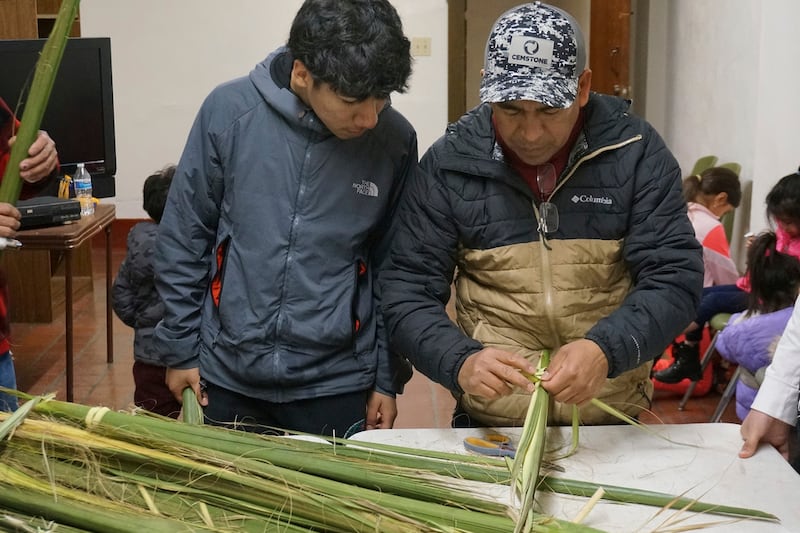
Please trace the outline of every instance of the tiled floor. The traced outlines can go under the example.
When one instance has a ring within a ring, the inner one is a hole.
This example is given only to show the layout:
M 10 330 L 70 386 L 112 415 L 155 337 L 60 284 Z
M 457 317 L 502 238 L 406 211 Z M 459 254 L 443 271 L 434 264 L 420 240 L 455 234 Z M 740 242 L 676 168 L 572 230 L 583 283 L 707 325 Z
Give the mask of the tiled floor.
M 91 405 L 102 405 L 114 409 L 124 409 L 132 403 L 133 385 L 131 374 L 132 360 L 132 330 L 113 317 L 115 363 L 106 364 L 104 257 L 102 247 L 93 248 L 94 292 L 75 301 L 74 321 L 75 371 L 74 398 L 76 402 Z M 64 320 L 63 315 L 49 324 L 12 323 L 12 340 L 20 390 L 35 394 L 56 392 L 58 399 L 65 400 L 65 351 Z M 454 402 L 448 391 L 416 372 L 406 387 L 405 393 L 398 398 L 399 414 L 395 427 L 449 427 L 450 416 Z M 719 400 L 719 395 L 714 391 L 704 397 L 691 399 L 684 411 L 678 411 L 677 406 L 680 398 L 668 395 L 657 395 L 651 412 L 641 416 L 642 420 L 649 423 L 688 423 L 708 421 Z M 723 422 L 738 422 L 731 401 L 722 418 Z M 124 255 L 123 250 L 114 250 L 112 272 L 116 271 Z

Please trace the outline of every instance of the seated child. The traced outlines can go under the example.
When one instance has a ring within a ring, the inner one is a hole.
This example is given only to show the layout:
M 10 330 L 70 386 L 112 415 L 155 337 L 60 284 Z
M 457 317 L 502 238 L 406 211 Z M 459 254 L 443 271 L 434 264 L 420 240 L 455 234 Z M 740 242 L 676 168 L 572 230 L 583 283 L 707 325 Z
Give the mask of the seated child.
M 755 373 L 770 363 L 774 349 L 788 322 L 800 287 L 800 261 L 794 256 L 778 252 L 776 235 L 770 231 L 759 235 L 752 243 L 748 251 L 748 270 L 750 285 L 747 310 L 733 315 L 728 324 L 718 337 L 716 348 L 722 357 L 741 366 L 746 372 L 742 374 L 736 386 L 736 414 L 742 421 L 747 416 L 758 389 L 758 383 L 754 378 Z
M 779 341 L 772 361 L 765 371 L 764 379 L 753 402 L 749 413 L 743 422 L 740 429 L 741 437 L 744 442 L 738 456 L 744 458 L 752 457 L 761 443 L 770 444 L 800 473 L 800 413 L 798 413 L 798 397 L 800 397 L 800 297 L 795 304 L 793 313 Z
M 127 238 L 127 254 L 121 265 L 113 286 L 112 294 L 114 311 L 123 322 L 134 329 L 134 359 L 133 374 L 135 385 L 134 402 L 137 406 L 152 412 L 175 418 L 180 414 L 181 406 L 165 384 L 166 367 L 161 363 L 153 346 L 153 329 L 163 316 L 163 305 L 154 285 L 153 257 L 158 228 L 164 209 L 175 166 L 169 166 L 145 179 L 143 190 L 143 207 L 152 220 L 136 224 L 130 231 Z
M 734 284 L 739 277 L 739 272 L 731 257 L 729 245 L 721 219 L 723 215 L 732 211 L 739 206 L 742 197 L 741 186 L 738 175 L 733 171 L 724 167 L 713 167 L 705 170 L 702 174 L 690 176 L 683 180 L 683 195 L 687 202 L 688 214 L 697 239 L 703 246 L 704 278 L 704 287 L 719 285 Z
M 696 381 L 701 378 L 701 369 L 699 343 L 702 337 L 705 326 L 713 316 L 719 313 L 735 313 L 745 311 L 748 307 L 748 294 L 750 282 L 747 273 L 734 284 L 709 286 L 704 288 L 695 320 L 686 327 L 684 341 L 673 345 L 673 363 L 667 368 L 654 373 L 653 377 L 660 382 L 670 384 L 677 383 L 686 378 Z M 772 188 L 766 198 L 766 209 L 767 217 L 774 226 L 777 240 L 776 250 L 800 258 L 800 170 L 782 178 Z

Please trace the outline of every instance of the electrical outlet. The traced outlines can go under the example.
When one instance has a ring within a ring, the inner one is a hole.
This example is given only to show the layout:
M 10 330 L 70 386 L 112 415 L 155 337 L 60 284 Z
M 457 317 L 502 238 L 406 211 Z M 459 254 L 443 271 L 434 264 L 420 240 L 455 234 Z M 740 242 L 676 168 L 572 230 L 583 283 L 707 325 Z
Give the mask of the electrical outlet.
M 431 56 L 431 37 L 413 37 L 411 40 L 411 56 Z

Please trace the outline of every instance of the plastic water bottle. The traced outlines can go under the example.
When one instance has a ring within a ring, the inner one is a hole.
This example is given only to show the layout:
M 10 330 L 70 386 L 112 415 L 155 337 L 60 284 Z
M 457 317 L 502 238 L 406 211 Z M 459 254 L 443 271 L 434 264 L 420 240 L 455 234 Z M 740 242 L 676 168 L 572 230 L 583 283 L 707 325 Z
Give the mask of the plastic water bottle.
M 84 163 L 78 163 L 76 171 L 73 180 L 75 195 L 79 201 L 81 208 L 81 216 L 93 215 L 95 210 L 92 194 L 92 183 L 90 174 L 85 168 Z

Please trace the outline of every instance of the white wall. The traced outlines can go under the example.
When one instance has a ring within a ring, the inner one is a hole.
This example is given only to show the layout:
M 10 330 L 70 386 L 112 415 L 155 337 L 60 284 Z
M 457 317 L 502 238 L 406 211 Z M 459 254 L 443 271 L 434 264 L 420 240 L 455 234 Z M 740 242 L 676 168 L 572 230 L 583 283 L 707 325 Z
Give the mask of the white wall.
M 753 181 L 753 194 L 750 213 L 750 227 L 756 232 L 768 226 L 764 216 L 764 198 L 779 178 L 795 171 L 800 163 L 800 137 L 796 132 L 800 119 L 800 106 L 797 102 L 797 88 L 800 83 L 800 72 L 795 68 L 800 62 L 800 42 L 796 24 L 800 17 L 800 3 L 795 0 L 771 0 L 767 2 L 754 2 L 750 0 L 650 0 L 651 49 L 648 54 L 647 117 L 662 134 L 687 174 L 698 157 L 709 154 L 718 155 L 720 162 L 735 161 L 742 165 L 742 179 Z
M 219 83 L 246 74 L 273 49 L 285 43 L 293 17 L 302 0 L 135 0 L 82 0 L 81 5 L 81 32 L 86 37 L 111 36 L 114 86 L 117 163 L 116 198 L 107 200 L 117 203 L 117 218 L 144 218 L 141 196 L 142 182 L 149 174 L 167 164 L 177 162 L 195 115 L 203 99 Z M 406 36 L 432 37 L 432 56 L 416 58 L 409 93 L 393 96 L 394 105 L 417 127 L 421 152 L 445 130 L 447 106 L 447 7 L 446 0 L 397 0 L 395 4 L 403 21 Z
M 800 3 L 795 0 L 772 0 L 763 3 L 750 0 L 649 0 L 649 21 L 639 21 L 639 30 L 648 31 L 646 118 L 661 132 L 686 173 L 701 155 L 716 154 L 721 162 L 734 161 L 741 163 L 743 179 L 753 179 L 752 230 L 765 229 L 764 197 L 778 178 L 795 170 L 800 162 L 800 137 L 795 133 L 800 122 L 800 106 L 796 102 L 796 87 L 800 86 L 800 44 L 795 23 L 800 19 Z M 141 185 L 148 173 L 178 159 L 192 120 L 204 96 L 218 83 L 247 73 L 253 65 L 286 40 L 290 23 L 302 0 L 82 0 L 81 25 L 84 36 L 110 36 L 112 40 L 118 157 L 117 210 L 118 218 L 141 218 Z M 421 153 L 445 130 L 447 102 L 447 0 L 394 0 L 409 37 L 432 37 L 432 56 L 416 58 L 409 94 L 394 96 L 394 103 L 418 129 Z
M 754 202 L 753 219 L 764 223 L 764 198 L 778 179 L 797 170 L 800 163 L 800 104 L 798 100 L 798 88 L 800 84 L 800 72 L 797 68 L 800 63 L 800 36 L 797 23 L 800 19 L 800 3 L 795 0 L 771 0 L 762 8 L 760 33 L 761 37 L 757 72 L 751 82 L 756 88 L 757 107 L 753 127 L 753 175 L 759 177 L 754 183 L 754 198 L 759 198 L 758 203 Z M 746 102 L 737 102 L 741 106 L 751 105 Z

